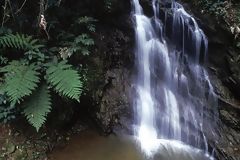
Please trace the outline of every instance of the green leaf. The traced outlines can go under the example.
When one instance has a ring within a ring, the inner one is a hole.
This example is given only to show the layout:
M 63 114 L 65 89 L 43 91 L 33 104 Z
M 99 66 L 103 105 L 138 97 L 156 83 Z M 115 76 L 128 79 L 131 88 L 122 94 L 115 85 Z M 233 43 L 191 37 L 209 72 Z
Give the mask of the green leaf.
M 19 103 L 26 96 L 27 96 L 31 95 L 32 91 L 36 89 L 40 80 L 39 77 L 39 73 L 37 72 L 37 68 L 34 64 L 29 65 L 25 65 L 19 61 L 12 61 L 6 66 L 0 69 L 0 73 L 4 73 L 5 77 L 3 87 L 1 87 L 6 93 L 10 100 L 12 104 Z
M 51 110 L 51 98 L 49 92 L 46 85 L 42 85 L 38 90 L 33 93 L 31 97 L 29 97 L 29 100 L 25 102 L 25 103 L 23 106 L 23 115 L 26 116 L 26 117 L 28 121 L 37 131 L 38 132 L 39 130 L 45 122 L 48 114 Z
M 46 72 L 47 82 L 53 87 L 55 91 L 61 95 L 68 97 L 75 100 L 79 101 L 80 96 L 82 92 L 82 83 L 80 79 L 80 76 L 77 71 L 72 69 L 72 66 L 66 63 L 66 61 L 62 61 L 56 64 L 52 63 L 50 63 L 48 64 L 48 68 Z
M 38 50 L 44 46 L 45 45 L 38 44 L 38 40 L 37 39 L 33 39 L 32 36 L 30 36 L 22 34 L 5 34 L 4 36 L 0 36 L 0 47 L 6 48 L 14 48 L 16 49 L 25 51 L 25 54 L 29 55 L 30 53 L 33 54 L 38 55 L 40 54 L 40 50 Z M 29 56 L 32 57 L 32 56 L 33 55 Z
M 240 48 L 240 42 L 238 42 L 236 46 L 239 48 Z

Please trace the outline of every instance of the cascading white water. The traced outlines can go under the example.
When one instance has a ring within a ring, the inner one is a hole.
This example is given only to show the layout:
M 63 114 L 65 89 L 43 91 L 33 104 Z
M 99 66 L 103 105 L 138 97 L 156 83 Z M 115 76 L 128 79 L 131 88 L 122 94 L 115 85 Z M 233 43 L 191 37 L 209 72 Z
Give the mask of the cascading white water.
M 216 116 L 215 112 L 211 115 L 207 115 L 204 110 L 209 106 L 213 111 L 217 104 L 213 89 L 209 79 L 207 71 L 199 64 L 205 61 L 206 57 L 208 41 L 206 37 L 192 16 L 189 15 L 180 4 L 174 1 L 168 9 L 171 13 L 169 17 L 166 12 L 160 17 L 159 1 L 152 0 L 152 5 L 154 14 L 153 18 L 149 18 L 144 15 L 143 10 L 138 0 L 133 0 L 133 8 L 135 23 L 136 45 L 135 51 L 137 72 L 136 89 L 137 92 L 136 105 L 137 122 L 136 133 L 142 149 L 149 157 L 157 151 L 160 144 L 158 139 L 165 139 L 182 141 L 195 147 L 203 149 L 208 153 L 208 144 L 203 129 L 213 132 L 212 128 L 213 123 L 205 123 L 210 121 L 214 122 Z
M 136 28 L 137 46 L 136 53 L 140 54 L 138 55 L 138 63 L 139 63 L 138 67 L 140 72 L 139 73 L 139 81 L 137 91 L 139 94 L 139 98 L 137 103 L 138 116 L 140 119 L 140 124 L 137 135 L 140 139 L 141 145 L 148 155 L 152 150 L 157 148 L 155 141 L 157 138 L 157 132 L 154 120 L 155 120 L 154 115 L 155 117 L 154 110 L 154 104 L 151 93 L 150 78 L 150 55 L 152 51 L 152 47 L 154 46 L 154 43 L 157 43 L 157 39 L 154 39 L 153 35 L 155 34 L 151 24 L 151 20 L 143 15 L 141 7 L 138 0 L 134 0 L 135 13 L 136 23 Z M 144 141 L 144 139 L 148 139 L 148 141 Z

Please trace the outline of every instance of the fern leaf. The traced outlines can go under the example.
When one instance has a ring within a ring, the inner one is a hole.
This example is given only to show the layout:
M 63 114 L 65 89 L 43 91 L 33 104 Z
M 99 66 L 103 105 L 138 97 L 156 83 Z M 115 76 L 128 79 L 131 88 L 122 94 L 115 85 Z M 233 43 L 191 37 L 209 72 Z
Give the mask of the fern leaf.
M 28 96 L 32 93 L 32 91 L 36 89 L 37 85 L 39 82 L 39 74 L 37 71 L 37 67 L 34 65 L 33 64 L 28 66 L 23 64 L 19 61 L 12 61 L 6 66 L 0 69 L 1 74 L 2 73 L 5 73 L 4 86 L 4 92 L 9 96 L 11 103 L 20 103 L 23 97 Z
M 51 98 L 49 92 L 46 85 L 42 85 L 39 90 L 35 91 L 31 96 L 28 101 L 27 100 L 23 106 L 24 107 L 23 111 L 23 114 L 27 119 L 30 124 L 38 131 L 45 122 L 46 120 L 47 115 L 51 110 Z
M 0 37 L 0 47 L 7 48 L 5 47 L 12 48 L 21 49 L 25 51 L 34 50 L 32 51 L 39 52 L 39 48 L 44 47 L 41 45 L 37 44 L 38 40 L 34 39 L 30 36 L 21 34 L 7 34 L 5 35 Z
M 89 46 L 95 45 L 94 44 L 94 40 L 93 39 L 89 37 L 90 36 L 86 34 L 82 34 L 80 35 L 75 38 L 75 42 L 76 44 L 81 43 L 84 45 Z
M 83 16 L 85 17 L 80 17 L 77 21 L 77 23 L 82 24 L 90 24 L 94 22 L 97 22 L 97 20 L 92 17 Z
M 46 72 L 47 76 L 47 81 L 54 89 L 57 92 L 61 95 L 65 96 L 78 101 L 82 91 L 82 83 L 80 79 L 80 76 L 76 70 L 73 70 L 71 65 L 66 64 L 66 61 L 62 61 L 56 64 L 51 63 L 48 65 L 49 67 Z

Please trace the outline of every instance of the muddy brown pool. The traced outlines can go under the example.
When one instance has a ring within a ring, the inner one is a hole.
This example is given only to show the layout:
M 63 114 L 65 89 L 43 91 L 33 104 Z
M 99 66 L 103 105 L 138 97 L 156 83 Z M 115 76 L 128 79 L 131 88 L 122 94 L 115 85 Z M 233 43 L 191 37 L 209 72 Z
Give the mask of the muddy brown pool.
M 112 135 L 107 137 L 101 136 L 97 133 L 92 131 L 88 131 L 76 136 L 72 137 L 68 145 L 64 148 L 60 149 L 56 149 L 50 156 L 50 160 L 150 160 L 148 159 L 157 160 L 209 160 L 203 153 L 198 150 L 192 149 L 190 147 L 186 146 L 172 144 L 172 142 L 162 141 L 159 150 L 155 156 L 151 158 L 148 158 L 142 154 L 140 150 L 137 146 L 135 141 L 132 137 L 124 136 L 120 137 Z

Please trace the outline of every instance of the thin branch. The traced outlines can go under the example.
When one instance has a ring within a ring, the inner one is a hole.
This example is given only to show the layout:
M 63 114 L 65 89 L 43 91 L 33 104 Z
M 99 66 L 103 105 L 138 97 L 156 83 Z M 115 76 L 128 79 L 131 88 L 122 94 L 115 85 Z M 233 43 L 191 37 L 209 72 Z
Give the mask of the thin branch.
M 60 5 L 62 0 L 58 0 L 58 4 L 57 2 L 58 8 Z
M 9 4 L 10 11 L 15 22 L 15 18 L 12 7 L 10 0 L 8 0 L 8 4 Z
M 6 12 L 7 4 L 7 0 L 5 0 L 5 2 L 3 8 L 4 9 L 2 21 L 2 25 L 1 26 L 3 27 L 5 22 L 6 16 Z
M 47 0 L 43 3 L 45 3 L 44 9 L 44 13 L 48 8 L 48 0 Z
M 21 6 L 15 13 L 15 14 L 19 14 L 17 13 L 21 12 L 22 9 L 26 3 L 27 0 L 24 0 L 24 1 Z

